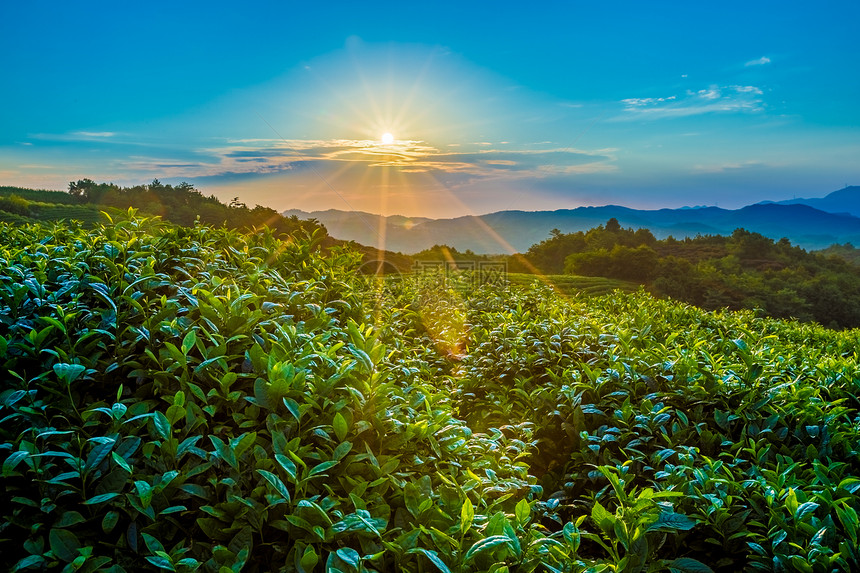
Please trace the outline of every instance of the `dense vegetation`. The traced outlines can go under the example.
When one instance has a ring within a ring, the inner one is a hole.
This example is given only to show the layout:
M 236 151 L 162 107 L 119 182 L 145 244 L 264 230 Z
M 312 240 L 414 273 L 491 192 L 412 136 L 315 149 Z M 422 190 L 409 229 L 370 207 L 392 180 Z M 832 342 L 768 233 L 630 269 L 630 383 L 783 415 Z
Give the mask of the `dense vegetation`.
M 97 205 L 79 204 L 69 194 L 55 191 L 36 191 L 11 187 L 0 187 L 0 222 L 16 223 L 21 224 L 43 221 L 77 220 L 87 224 L 97 224 L 101 219 L 101 210 L 105 210 L 116 216 L 120 211 L 107 207 L 100 209 Z
M 311 232 L 315 229 L 325 229 L 317 221 L 301 220 L 294 216 L 287 219 L 273 209 L 258 205 L 250 209 L 236 198 L 228 206 L 214 196 L 206 196 L 186 182 L 175 186 L 154 180 L 149 184 L 123 187 L 110 183 L 96 183 L 88 178 L 69 183 L 69 192 L 31 190 L 12 187 L 0 187 L 0 221 L 19 223 L 40 221 L 78 220 L 90 225 L 100 220 L 100 212 L 105 210 L 114 215 L 132 208 L 139 209 L 146 214 L 159 216 L 168 221 L 185 226 L 194 225 L 196 221 L 236 229 L 250 229 L 265 225 L 280 233 L 299 231 Z
M 206 196 L 189 184 L 184 183 L 174 186 L 154 180 L 150 184 L 125 187 L 83 179 L 69 184 L 69 192 L 37 190 L 16 187 L 0 186 L 0 222 L 20 224 L 77 220 L 90 227 L 101 220 L 103 211 L 114 217 L 120 217 L 130 208 L 136 209 L 143 215 L 156 215 L 167 221 L 188 227 L 201 223 L 241 230 L 269 227 L 277 234 L 306 233 L 318 233 L 320 248 L 327 249 L 346 244 L 329 236 L 324 226 L 314 219 L 302 220 L 295 216 L 285 217 L 269 207 L 256 206 L 250 209 L 236 198 L 229 204 L 222 203 L 216 196 Z M 377 271 L 379 261 L 386 261 L 386 267 L 402 273 L 411 271 L 413 262 L 410 257 L 350 242 L 349 246 L 354 250 L 361 252 L 364 263 L 359 272 L 370 273 Z
M 835 244 L 825 249 L 816 252 L 826 256 L 837 256 L 843 258 L 856 265 L 860 265 L 860 250 L 850 243 L 843 244 Z
M 546 273 L 562 273 L 613 278 L 645 284 L 655 294 L 668 296 L 707 309 L 759 309 L 769 316 L 814 321 L 835 328 L 860 327 L 860 269 L 841 256 L 847 249 L 843 247 L 837 252 L 811 253 L 790 244 L 787 239 L 774 241 L 759 234 L 739 229 L 730 236 L 699 236 L 694 238 L 657 240 L 647 229 L 623 229 L 613 218 L 605 225 L 583 232 L 565 234 L 555 230 L 548 239 L 531 247 L 524 257 L 531 265 Z
M 633 282 L 601 277 L 574 275 L 540 275 L 538 282 L 550 288 L 557 294 L 562 296 L 591 295 L 606 295 L 615 291 L 632 292 L 639 290 L 640 286 Z M 536 281 L 535 275 L 527 273 L 507 273 L 507 278 L 510 285 L 533 285 Z
M 102 226 L 0 224 L 0 464 L 0 553 L 9 570 L 100 571 L 494 571 L 850 571 L 859 569 L 858 520 L 860 482 L 857 333 L 759 318 L 750 313 L 713 313 L 639 293 L 564 299 L 543 286 L 512 288 L 417 281 L 354 281 L 360 257 L 347 251 L 314 249 L 318 234 L 282 242 L 266 229 L 247 234 L 199 225 L 187 229 L 149 219 L 133 218 Z

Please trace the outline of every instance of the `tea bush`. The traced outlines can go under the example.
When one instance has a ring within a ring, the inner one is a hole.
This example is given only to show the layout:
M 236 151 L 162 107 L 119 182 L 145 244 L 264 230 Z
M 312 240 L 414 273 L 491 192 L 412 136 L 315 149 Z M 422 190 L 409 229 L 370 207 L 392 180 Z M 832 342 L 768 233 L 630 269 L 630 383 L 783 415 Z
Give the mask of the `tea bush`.
M 362 279 L 356 272 L 361 255 L 336 249 L 321 255 L 318 233 L 281 240 L 266 230 L 246 234 L 199 225 L 185 228 L 133 216 L 91 228 L 64 224 L 0 225 L 0 464 L 0 553 L 8 570 L 103 571 L 494 571 L 727 571 L 750 570 L 849 571 L 858 568 L 858 367 L 856 333 L 757 318 L 749 313 L 713 314 L 639 293 L 565 299 L 544 287 L 474 287 L 465 280 Z

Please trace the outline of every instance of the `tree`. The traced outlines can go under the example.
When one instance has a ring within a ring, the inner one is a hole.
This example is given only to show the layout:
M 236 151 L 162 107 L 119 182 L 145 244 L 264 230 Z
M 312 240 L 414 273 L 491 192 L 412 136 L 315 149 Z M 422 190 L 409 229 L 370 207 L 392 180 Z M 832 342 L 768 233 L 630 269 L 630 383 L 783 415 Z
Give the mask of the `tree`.
M 73 182 L 69 182 L 69 193 L 73 196 L 79 199 L 85 199 L 88 191 L 98 185 L 93 180 L 86 178 Z

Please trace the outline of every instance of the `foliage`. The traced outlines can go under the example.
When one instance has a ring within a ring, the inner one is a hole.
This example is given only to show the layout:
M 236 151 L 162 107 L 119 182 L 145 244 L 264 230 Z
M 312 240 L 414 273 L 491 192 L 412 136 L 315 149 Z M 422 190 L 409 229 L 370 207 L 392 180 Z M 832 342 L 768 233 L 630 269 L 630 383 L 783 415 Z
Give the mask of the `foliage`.
M 30 202 L 15 193 L 7 196 L 0 196 L 0 210 L 25 217 L 29 216 L 31 214 L 30 207 Z
M 554 230 L 549 239 L 531 247 L 525 256 L 539 271 L 603 277 L 636 282 L 647 286 L 651 292 L 693 304 L 706 309 L 757 309 L 772 317 L 815 321 L 832 328 L 860 327 L 860 270 L 840 257 L 824 255 L 847 253 L 847 246 L 825 254 L 809 253 L 786 240 L 774 241 L 759 234 L 738 229 L 730 236 L 701 236 L 680 241 L 670 238 L 658 242 L 647 229 L 621 229 L 617 221 L 587 231 L 567 234 Z
M 541 503 L 548 528 L 592 523 L 589 534 L 582 536 L 579 558 L 608 554 L 618 570 L 631 570 L 663 560 L 695 559 L 723 571 L 753 570 L 850 571 L 860 566 L 856 543 L 860 484 L 857 333 L 757 318 L 751 313 L 712 314 L 641 293 L 574 300 L 562 305 L 548 290 L 505 296 L 489 292 L 473 299 L 469 316 L 471 348 L 460 364 L 459 411 L 476 432 L 515 420 L 532 424 L 537 445 L 526 461 L 550 497 Z M 651 529 L 664 518 L 678 527 L 673 536 Z M 677 496 L 661 499 L 662 491 Z
M 816 252 L 825 256 L 834 256 L 839 257 L 848 261 L 855 265 L 860 265 L 860 250 L 850 243 L 843 244 L 835 244 L 825 249 Z
M 9 570 L 97 571 L 148 570 L 188 571 L 417 572 L 856 570 L 860 565 L 857 512 L 860 508 L 857 333 L 759 318 L 750 313 L 712 313 L 639 293 L 563 299 L 545 287 L 474 286 L 466 273 L 438 282 L 408 279 L 367 281 L 355 277 L 361 255 L 345 250 L 319 251 L 320 231 L 281 240 L 269 229 L 247 233 L 199 225 L 189 228 L 132 216 L 93 228 L 62 224 L 0 226 L 0 362 L 5 373 L 0 391 L 0 551 Z
M 250 209 L 236 197 L 228 206 L 213 196 L 205 196 L 190 184 L 183 182 L 175 186 L 162 183 L 156 179 L 149 184 L 130 187 L 121 187 L 111 183 L 97 183 L 87 178 L 69 183 L 69 195 L 82 203 L 118 208 L 124 210 L 129 208 L 144 209 L 147 213 L 160 216 L 166 220 L 185 226 L 191 226 L 198 220 L 204 224 L 221 225 L 236 229 L 248 229 L 267 226 L 280 233 L 291 233 L 298 230 L 310 232 L 317 228 L 324 229 L 318 222 L 300 220 L 294 216 L 286 218 L 273 209 L 258 205 Z
M 615 291 L 634 292 L 640 288 L 637 283 L 602 277 L 571 275 L 542 275 L 537 279 L 534 274 L 520 273 L 508 273 L 507 277 L 510 285 L 529 286 L 536 284 L 541 284 L 547 286 L 561 296 L 571 296 L 586 295 L 593 296 L 610 294 Z
M 39 190 L 10 186 L 0 186 L 0 196 L 7 196 L 16 195 L 28 201 L 41 203 L 62 204 L 74 204 L 78 202 L 76 198 L 63 191 Z
M 499 256 L 494 256 L 474 253 L 472 250 L 468 249 L 463 252 L 458 251 L 455 247 L 450 247 L 446 245 L 435 245 L 432 247 L 416 253 L 412 255 L 413 259 L 421 261 L 445 261 L 453 263 L 462 262 L 474 263 L 480 261 L 490 261 L 497 260 Z

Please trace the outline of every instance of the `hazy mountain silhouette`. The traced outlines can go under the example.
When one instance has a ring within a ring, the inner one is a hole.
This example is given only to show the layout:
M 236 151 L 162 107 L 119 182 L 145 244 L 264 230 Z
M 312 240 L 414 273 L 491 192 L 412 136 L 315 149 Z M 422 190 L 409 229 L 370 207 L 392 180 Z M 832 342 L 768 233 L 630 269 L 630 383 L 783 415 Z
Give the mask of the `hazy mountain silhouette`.
M 860 217 L 860 186 L 847 186 L 844 188 L 833 192 L 822 198 L 801 199 L 796 199 L 774 202 L 764 202 L 761 204 L 778 204 L 785 205 L 798 204 L 807 205 L 826 212 L 835 213 L 846 213 Z
M 795 200 L 788 202 L 755 204 L 734 211 L 713 207 L 651 210 L 641 210 L 612 205 L 550 211 L 502 211 L 479 216 L 468 216 L 446 219 L 413 218 L 400 216 L 384 217 L 367 213 L 334 210 L 310 212 L 291 210 L 283 212 L 287 216 L 312 217 L 324 224 L 332 236 L 405 253 L 414 253 L 437 244 L 443 244 L 480 253 L 524 252 L 532 245 L 545 239 L 554 227 L 566 233 L 586 230 L 605 223 L 609 218 L 616 218 L 623 227 L 648 228 L 659 238 L 670 236 L 677 238 L 711 234 L 728 235 L 738 228 L 743 228 L 777 240 L 785 236 L 794 244 L 810 249 L 824 248 L 835 243 L 860 243 L 860 218 L 845 212 L 854 209 L 860 214 L 860 187 L 849 187 L 817 200 Z M 835 211 L 828 212 L 800 201 L 821 201 Z M 846 201 L 839 206 L 840 196 Z

